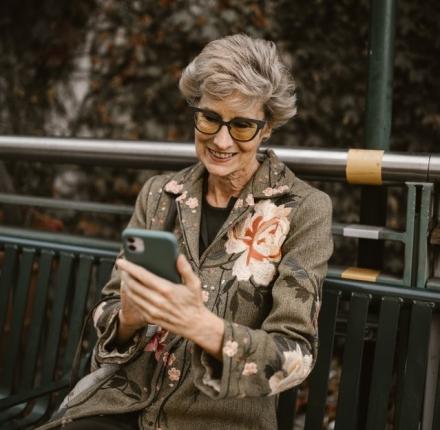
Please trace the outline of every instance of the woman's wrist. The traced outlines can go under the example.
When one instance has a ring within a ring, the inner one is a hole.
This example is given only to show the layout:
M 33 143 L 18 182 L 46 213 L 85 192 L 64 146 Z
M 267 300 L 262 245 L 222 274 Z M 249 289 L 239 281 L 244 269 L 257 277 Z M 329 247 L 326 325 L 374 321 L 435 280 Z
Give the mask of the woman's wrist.
M 118 314 L 117 331 L 115 342 L 118 345 L 122 345 L 126 343 L 132 339 L 138 329 L 138 328 L 129 325 L 126 322 L 123 315 L 122 310 L 119 310 Z
M 191 329 L 189 335 L 185 337 L 192 341 L 216 359 L 222 362 L 222 348 L 224 333 L 224 320 L 208 310 L 206 307 L 195 319 L 194 324 L 191 325 Z

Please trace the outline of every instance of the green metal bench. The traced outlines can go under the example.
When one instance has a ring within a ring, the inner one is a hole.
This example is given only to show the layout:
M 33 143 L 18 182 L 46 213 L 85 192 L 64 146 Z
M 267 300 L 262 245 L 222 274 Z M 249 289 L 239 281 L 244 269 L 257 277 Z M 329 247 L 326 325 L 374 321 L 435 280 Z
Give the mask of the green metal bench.
M 440 385 L 437 378 L 434 385 L 427 377 L 431 323 L 440 318 L 440 294 L 424 289 L 406 289 L 346 280 L 328 279 L 324 289 L 323 304 L 319 322 L 320 338 L 320 350 L 317 363 L 309 381 L 309 391 L 305 422 L 305 430 L 321 430 L 327 398 L 330 365 L 335 345 L 343 351 L 342 369 L 335 423 L 335 430 L 355 429 L 384 430 L 387 419 L 395 423 L 398 430 L 417 429 L 422 420 L 433 419 L 431 429 L 440 428 Z M 79 340 L 82 323 L 87 311 L 98 298 L 102 287 L 108 279 L 119 244 L 92 240 L 76 239 L 72 237 L 2 228 L 0 232 L 0 249 L 3 253 L 0 282 L 0 327 L 3 331 L 0 356 L 0 429 L 31 428 L 49 416 L 68 389 L 74 353 Z M 296 389 L 280 395 L 278 412 L 279 430 L 292 429 L 295 418 Z M 427 408 L 427 402 L 433 403 L 434 417 L 423 418 L 423 407 Z M 374 348 L 374 361 L 370 363 L 364 361 L 365 348 Z M 93 341 L 91 331 L 82 346 L 89 352 Z M 367 368 L 371 377 L 366 382 L 362 375 Z M 433 393 L 427 393 L 427 380 Z
M 61 235 L 28 232 L 20 230 L 2 228 L 0 234 L 0 249 L 3 254 L 0 281 L 0 329 L 3 334 L 0 345 L 0 428 L 30 428 L 51 411 L 69 386 L 71 368 L 76 347 L 80 338 L 81 327 L 87 311 L 98 298 L 102 287 L 109 277 L 119 245 L 101 241 L 78 239 Z M 92 341 L 90 337 L 84 348 L 89 349 Z

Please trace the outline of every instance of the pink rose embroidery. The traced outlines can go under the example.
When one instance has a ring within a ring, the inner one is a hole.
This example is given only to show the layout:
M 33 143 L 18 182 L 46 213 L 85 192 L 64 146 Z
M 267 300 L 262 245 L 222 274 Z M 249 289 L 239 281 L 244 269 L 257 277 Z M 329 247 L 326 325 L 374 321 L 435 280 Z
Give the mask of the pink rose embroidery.
M 192 198 L 188 198 L 185 203 L 189 208 L 194 209 L 199 206 L 198 199 L 194 197 L 190 197 Z
M 238 344 L 236 341 L 228 340 L 223 348 L 223 353 L 229 357 L 232 357 L 237 353 L 238 349 Z
M 256 363 L 252 362 L 249 362 L 245 364 L 242 374 L 245 376 L 247 376 L 255 374 L 258 372 L 258 368 Z
M 271 188 L 269 187 L 264 190 L 263 189 L 263 194 L 268 197 L 272 196 L 274 192 L 274 188 Z
M 184 191 L 180 196 L 176 198 L 176 202 L 180 202 L 186 199 L 188 192 L 186 191 Z
M 176 357 L 174 353 L 169 354 L 169 352 L 165 352 L 162 357 L 163 363 L 167 366 L 172 366 L 176 360 Z
M 271 394 L 275 394 L 297 385 L 299 385 L 309 374 L 312 368 L 312 355 L 303 355 L 299 345 L 296 345 L 296 349 L 293 351 L 283 351 L 284 361 L 282 369 L 271 376 L 269 380 L 269 385 L 271 389 Z
M 207 303 L 209 299 L 209 292 L 207 291 L 202 291 L 202 298 L 204 303 Z
M 236 210 L 237 209 L 238 209 L 242 207 L 243 205 L 243 199 L 237 199 L 237 200 L 234 206 Z
M 169 379 L 172 381 L 177 381 L 180 379 L 180 375 L 181 373 L 179 369 L 173 367 L 169 369 L 168 372 Z
M 165 189 L 168 193 L 169 192 L 176 194 L 180 193 L 183 187 L 183 184 L 178 184 L 177 181 L 173 180 L 166 184 Z
M 283 205 L 277 206 L 269 200 L 264 200 L 255 205 L 255 213 L 228 231 L 228 239 L 225 245 L 226 251 L 229 254 L 243 253 L 235 262 L 231 273 L 236 276 L 238 280 L 249 280 L 252 275 L 256 283 L 266 286 L 270 283 L 276 273 L 274 263 L 281 261 L 281 247 L 286 238 L 288 232 L 290 228 L 290 224 L 287 217 L 292 208 L 285 208 Z
M 255 202 L 254 203 L 254 198 L 252 194 L 248 194 L 248 195 L 245 200 L 245 202 L 246 202 L 248 206 L 254 206 Z
M 161 327 L 153 336 L 144 349 L 144 351 L 155 351 L 155 357 L 158 362 L 160 358 L 160 357 L 164 350 L 166 345 L 165 344 L 166 339 L 168 335 L 168 331 L 164 330 Z
M 290 189 L 289 188 L 287 185 L 283 185 L 276 188 L 273 188 L 269 187 L 264 190 L 263 189 L 263 194 L 268 197 L 269 197 L 275 194 L 279 194 Z

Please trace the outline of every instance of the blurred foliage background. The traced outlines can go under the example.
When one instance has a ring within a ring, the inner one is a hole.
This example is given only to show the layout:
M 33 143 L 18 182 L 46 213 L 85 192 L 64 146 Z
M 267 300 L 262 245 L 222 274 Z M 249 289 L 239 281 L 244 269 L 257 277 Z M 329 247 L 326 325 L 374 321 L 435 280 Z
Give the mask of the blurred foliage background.
M 177 84 L 181 71 L 206 43 L 218 37 L 239 32 L 276 41 L 297 82 L 299 102 L 299 115 L 274 134 L 270 142 L 275 145 L 338 148 L 362 147 L 364 136 L 369 4 L 369 0 L 144 0 L 75 0 L 1 0 L 0 8 L 0 135 L 58 136 L 130 139 L 191 141 L 193 132 L 188 110 L 178 91 Z M 436 152 L 440 133 L 440 73 L 438 25 L 440 21 L 440 1 L 399 0 L 398 4 L 391 151 Z M 17 193 L 132 204 L 143 181 L 154 172 L 28 163 L 17 160 L 0 165 L 0 189 Z M 72 214 L 50 213 L 48 219 L 34 211 L 31 223 L 41 223 L 40 227 L 116 238 L 127 219 L 97 219 L 91 214 Z M 342 221 L 357 222 L 358 190 L 339 184 L 328 184 L 323 187 L 332 195 L 335 205 L 335 217 Z M 390 196 L 390 227 L 402 226 L 402 194 L 398 191 Z M 1 215 L 4 221 L 14 222 L 21 218 L 4 210 Z

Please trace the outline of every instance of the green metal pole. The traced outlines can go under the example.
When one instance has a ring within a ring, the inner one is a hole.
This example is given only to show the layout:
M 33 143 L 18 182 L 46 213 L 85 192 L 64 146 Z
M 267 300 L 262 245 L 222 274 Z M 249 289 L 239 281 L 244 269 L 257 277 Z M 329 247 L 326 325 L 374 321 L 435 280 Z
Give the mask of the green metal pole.
M 395 31 L 396 0 L 371 0 L 370 7 L 370 21 L 368 59 L 368 81 L 366 102 L 365 149 L 389 150 L 392 115 L 392 91 Z M 384 187 L 365 186 L 362 191 L 360 215 L 361 224 L 378 225 L 384 225 L 386 221 L 386 215 L 387 193 Z M 383 265 L 383 241 L 377 241 L 359 240 L 358 262 L 359 266 L 381 269 Z
M 395 27 L 396 0 L 371 0 L 370 31 L 369 35 L 368 64 L 368 83 L 366 105 L 366 132 L 365 147 L 368 149 L 378 149 L 389 150 L 390 146 L 390 137 L 392 114 L 392 94 Z
M 366 103 L 365 149 L 389 151 L 392 116 L 392 90 L 394 51 L 396 0 L 370 0 L 370 14 L 368 60 L 368 79 Z M 387 200 L 387 191 L 385 187 L 366 186 L 362 188 L 360 214 L 360 224 L 378 225 L 386 225 Z M 361 239 L 359 243 L 358 254 L 358 265 L 362 267 L 382 269 L 384 258 L 384 242 Z M 360 383 L 358 422 L 361 428 L 367 421 L 367 407 L 371 381 L 371 368 L 366 367 L 362 372 Z M 364 351 L 365 362 L 373 362 L 374 347 L 368 342 Z

